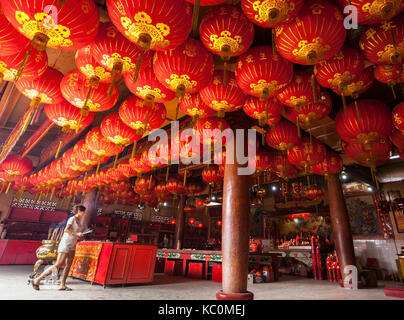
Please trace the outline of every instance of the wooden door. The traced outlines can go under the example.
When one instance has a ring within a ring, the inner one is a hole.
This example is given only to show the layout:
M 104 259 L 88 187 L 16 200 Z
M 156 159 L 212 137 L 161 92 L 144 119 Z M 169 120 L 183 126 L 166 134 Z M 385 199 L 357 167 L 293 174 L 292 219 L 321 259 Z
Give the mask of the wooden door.
M 130 263 L 126 282 L 129 283 L 145 283 L 153 281 L 155 264 L 156 256 L 156 246 L 138 246 L 134 245 L 132 251 Z
M 113 246 L 111 258 L 109 265 L 108 274 L 106 284 L 117 284 L 126 283 L 126 275 L 131 256 L 132 246 L 123 244 L 117 244 Z

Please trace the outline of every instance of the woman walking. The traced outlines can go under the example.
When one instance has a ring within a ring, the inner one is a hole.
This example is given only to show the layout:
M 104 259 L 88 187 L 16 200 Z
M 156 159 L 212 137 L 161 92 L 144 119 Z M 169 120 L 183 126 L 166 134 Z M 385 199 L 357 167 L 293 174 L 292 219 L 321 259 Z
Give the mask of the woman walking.
M 81 232 L 83 228 L 82 225 L 82 217 L 84 216 L 86 209 L 83 205 L 78 205 L 74 207 L 74 216 L 70 217 L 67 222 L 63 235 L 58 247 L 58 254 L 57 259 L 55 264 L 46 270 L 38 277 L 32 281 L 32 285 L 35 290 L 39 290 L 39 286 L 40 282 L 43 278 L 47 276 L 53 271 L 58 271 L 64 263 L 65 265 L 59 290 L 64 290 L 71 291 L 72 289 L 66 286 L 66 280 L 69 273 L 70 269 L 75 253 L 75 249 L 78 238 L 84 236 Z

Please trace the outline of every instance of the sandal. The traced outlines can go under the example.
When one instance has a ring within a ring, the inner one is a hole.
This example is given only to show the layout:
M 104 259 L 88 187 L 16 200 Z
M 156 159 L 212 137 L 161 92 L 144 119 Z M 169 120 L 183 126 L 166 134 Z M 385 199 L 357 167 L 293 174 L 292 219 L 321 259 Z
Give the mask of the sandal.
M 34 281 L 32 281 L 32 286 L 34 290 L 39 291 L 40 290 L 39 285 L 34 283 Z
M 72 291 L 72 289 L 66 286 L 61 288 L 57 289 L 60 291 Z

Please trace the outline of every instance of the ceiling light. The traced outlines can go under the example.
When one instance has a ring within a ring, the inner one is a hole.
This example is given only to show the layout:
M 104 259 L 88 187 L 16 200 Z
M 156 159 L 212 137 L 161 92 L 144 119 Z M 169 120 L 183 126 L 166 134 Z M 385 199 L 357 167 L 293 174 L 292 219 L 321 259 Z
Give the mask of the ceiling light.
M 273 191 L 276 191 L 277 190 L 277 186 L 275 185 L 273 185 L 272 188 Z
M 400 156 L 398 155 L 393 155 L 392 157 L 391 155 L 389 159 L 391 160 L 400 158 Z
M 344 174 L 342 174 L 342 178 L 343 180 L 347 180 L 348 179 L 348 175 Z
M 373 191 L 372 187 L 369 186 L 367 189 L 369 191 Z

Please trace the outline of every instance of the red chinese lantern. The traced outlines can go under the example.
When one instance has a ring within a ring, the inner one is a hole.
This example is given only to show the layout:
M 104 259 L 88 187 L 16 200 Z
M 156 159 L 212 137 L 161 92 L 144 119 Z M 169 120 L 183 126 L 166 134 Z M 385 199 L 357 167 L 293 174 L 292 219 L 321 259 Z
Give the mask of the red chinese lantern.
M 404 88 L 403 84 L 404 80 L 404 75 L 403 71 L 404 69 L 404 65 L 402 64 L 398 64 L 394 65 L 377 65 L 374 69 L 374 78 L 380 82 L 385 83 L 390 87 L 392 91 L 394 99 L 398 99 L 395 92 L 394 87 L 398 82 L 400 84 L 402 91 L 403 92 L 404 92 Z
M 219 166 L 215 165 L 211 165 L 203 169 L 202 174 L 202 180 L 206 183 L 210 185 L 221 182 L 223 181 L 223 177 L 221 175 L 219 170 Z
M 345 87 L 357 78 L 364 71 L 365 67 L 364 59 L 360 51 L 350 47 L 342 47 L 333 57 L 322 63 L 315 65 L 314 70 L 316 77 L 316 79 L 321 86 L 335 90 L 336 89 L 343 91 Z
M 394 129 L 392 133 L 389 137 L 391 142 L 400 150 L 404 150 L 404 133 L 403 133 L 399 131 Z
M 150 176 L 145 176 L 139 177 L 137 178 L 135 183 L 134 190 L 135 192 L 141 195 L 144 195 L 153 191 L 156 184 L 156 182 L 153 178 L 151 174 Z
M 222 225 L 222 221 L 220 220 L 219 220 L 216 222 L 217 226 L 221 226 Z
M 97 62 L 91 54 L 91 46 L 89 45 L 76 51 L 75 58 L 75 63 L 79 71 L 86 77 L 90 79 L 90 83 L 92 83 L 97 86 L 99 82 L 108 83 L 112 82 L 112 76 L 111 72 L 102 65 Z
M 85 139 L 81 139 L 73 148 L 73 155 L 78 159 L 86 166 L 89 167 L 97 165 L 99 162 L 102 163 L 106 162 L 109 158 L 110 157 L 102 157 L 101 159 L 89 149 L 85 141 Z
M 225 145 L 226 138 L 222 131 L 230 128 L 229 124 L 224 119 L 217 117 L 206 117 L 208 118 L 199 119 L 197 123 L 194 125 L 194 129 L 198 130 L 200 138 L 200 142 L 203 144 L 215 144 L 220 142 Z
M 357 18 L 359 24 L 375 24 L 392 18 L 399 13 L 404 10 L 404 3 L 401 1 L 393 0 L 389 1 L 381 0 L 375 0 L 371 1 L 367 0 L 338 0 L 341 9 L 349 5 L 355 6 L 357 9 Z
M 264 127 L 266 125 L 272 126 L 277 124 L 281 119 L 282 112 L 283 106 L 278 100 L 278 99 L 274 97 L 267 100 L 263 101 L 258 98 L 253 96 L 249 96 L 246 101 L 243 107 L 244 112 L 249 116 L 255 119 L 257 119 L 260 127 Z
M 33 48 L 32 53 L 25 62 L 24 61 L 25 56 L 25 50 L 23 49 L 17 53 L 12 55 L 4 56 L 2 51 L 0 54 L 0 82 L 4 80 L 9 81 L 17 81 L 21 78 L 22 79 L 34 79 L 38 78 L 43 75 L 47 68 L 48 64 L 48 58 L 46 52 L 42 51 L 38 51 L 37 49 Z M 23 70 L 19 68 L 23 62 L 25 63 L 25 67 Z M 1 39 L 0 41 L 0 47 L 1 45 Z
M 331 151 L 327 151 L 325 157 L 323 161 L 315 165 L 310 168 L 312 173 L 319 175 L 327 176 L 330 174 L 335 174 L 339 173 L 342 169 L 343 165 L 343 163 L 342 159 L 339 154 L 336 153 Z
M 192 214 L 196 212 L 196 207 L 192 205 L 188 205 L 184 207 L 184 212 L 188 214 Z M 194 218 L 190 218 L 189 221 L 190 224 L 194 224 L 195 223 L 195 219 Z
M 391 110 L 382 101 L 369 99 L 363 99 L 351 104 L 347 106 L 347 114 L 342 110 L 339 111 L 335 119 L 335 125 L 338 135 L 346 142 L 360 143 L 369 148 L 372 143 L 389 136 L 392 130 Z
M 195 219 L 194 218 L 191 218 L 187 221 L 191 224 L 194 224 L 195 223 Z
M 115 182 L 120 181 L 126 179 L 126 178 L 122 172 L 118 169 L 116 168 L 109 168 L 108 170 L 107 168 L 106 174 L 111 180 Z
M 320 98 L 317 103 L 310 103 L 299 107 L 294 109 L 290 108 L 285 108 L 285 114 L 286 118 L 293 122 L 297 124 L 298 128 L 302 127 L 302 128 L 306 129 L 310 128 L 315 121 L 319 121 L 323 119 L 328 116 L 331 111 L 332 107 L 332 100 L 330 95 L 325 91 L 321 91 Z
M 95 166 L 93 165 L 86 166 L 75 154 L 74 152 L 74 148 L 71 148 L 63 154 L 62 159 L 64 165 L 74 171 L 82 171 L 80 172 L 86 171 L 91 169 Z
M 112 88 L 114 87 L 116 80 L 120 78 L 122 74 L 129 72 L 134 74 L 136 71 L 135 78 L 136 78 L 139 71 L 146 65 L 150 64 L 152 57 L 151 52 L 146 52 L 145 54 L 133 43 L 125 38 L 111 22 L 109 22 L 100 24 L 100 28 L 99 33 L 90 47 L 90 51 L 96 62 L 100 64 L 112 73 L 112 81 L 108 95 L 109 97 L 112 93 Z M 139 57 L 145 60 L 142 66 L 137 65 Z
M 402 102 L 400 103 L 394 107 L 392 114 L 392 120 L 394 125 L 396 129 L 402 132 L 404 132 L 404 102 Z
M 86 127 L 91 124 L 94 118 L 94 113 L 90 112 L 87 116 L 82 116 L 78 108 L 77 108 L 65 100 L 62 101 L 62 102 L 54 104 L 48 104 L 44 106 L 44 111 L 48 118 L 52 121 L 57 125 L 63 128 L 62 131 L 66 132 L 70 130 L 78 130 Z
M 198 223 L 198 228 L 202 228 L 203 226 L 203 224 L 202 223 Z
M 106 92 L 108 91 L 109 84 L 100 82 L 99 84 L 92 83 L 90 79 L 85 76 L 77 69 L 75 69 L 64 76 L 60 84 L 62 93 L 66 100 L 78 108 L 82 109 L 82 114 L 85 115 L 90 111 L 95 112 L 99 112 L 108 110 L 112 108 L 118 100 L 119 94 L 118 88 L 114 86 L 111 96 L 109 98 Z
M 129 163 L 130 165 L 138 174 L 150 172 L 152 169 L 150 166 L 145 163 L 144 163 L 143 159 L 141 155 L 134 155 L 134 157 L 129 160 Z
M 166 182 L 158 182 L 154 188 L 154 193 L 160 201 L 168 195 L 170 194 L 166 187 Z
M 108 13 L 112 21 L 116 27 L 126 38 L 135 43 L 141 50 L 154 50 L 161 51 L 174 49 L 185 41 L 191 30 L 192 10 L 190 5 L 181 0 L 171 0 L 167 1 L 151 0 L 144 1 L 126 0 L 107 0 Z
M 203 102 L 199 93 L 194 93 L 196 94 L 185 94 L 185 96 L 180 100 L 179 105 L 180 109 L 186 114 L 192 117 L 194 123 L 198 121 L 199 118 L 204 118 L 212 116 L 214 112 L 215 111 L 208 106 L 208 105 Z
M 299 138 L 297 134 L 296 126 L 289 122 L 285 121 L 280 121 L 279 123 L 268 130 L 265 136 L 266 141 L 268 145 L 275 149 L 283 151 L 287 150 L 291 148 L 298 142 Z
M 174 49 L 166 51 L 160 51 L 156 52 L 153 61 L 153 69 L 158 80 L 167 88 L 175 92 L 178 98 L 182 98 L 187 93 L 195 93 L 208 85 L 211 81 L 214 70 L 214 62 L 212 54 L 198 41 L 188 37 L 186 41 Z
M 207 105 L 212 109 L 218 112 L 218 116 L 222 118 L 224 117 L 225 112 L 230 112 L 235 111 L 239 109 L 243 106 L 247 96 L 238 86 L 233 72 L 230 72 L 228 78 L 228 82 L 226 85 L 223 80 L 223 71 L 218 70 L 214 72 L 213 81 L 200 91 L 200 96 L 203 102 Z
M 176 220 L 175 219 L 171 219 L 170 222 L 171 225 L 175 225 L 176 224 Z
M 204 202 L 203 204 L 203 200 L 199 199 L 197 200 L 196 201 L 196 206 L 201 207 L 199 206 L 203 206 Z
M 124 76 L 125 83 L 129 90 L 138 97 L 144 100 L 150 104 L 154 102 L 159 103 L 169 102 L 175 98 L 175 93 L 168 89 L 158 81 L 157 77 L 154 73 L 152 65 L 144 66 L 144 69 L 140 71 L 136 82 L 133 82 L 133 75 L 130 73 L 125 73 Z
M 64 180 L 69 179 L 71 179 L 80 175 L 81 173 L 77 171 L 75 171 L 64 165 L 63 161 L 62 159 L 58 159 L 54 161 L 53 161 L 50 166 L 53 171 L 53 177 L 57 179 L 60 178 Z
M 150 106 L 145 104 L 143 100 L 135 96 L 131 96 L 122 103 L 119 109 L 119 115 L 123 122 L 128 126 L 137 131 L 137 134 L 142 134 L 147 131 L 159 128 L 164 122 L 166 118 L 166 109 L 164 105 L 159 103 L 155 103 Z
M 373 178 L 377 185 L 377 188 L 379 188 L 377 179 L 375 175 L 376 167 L 380 166 L 389 160 L 391 149 L 392 148 L 391 143 L 389 140 L 383 138 L 371 144 L 370 148 L 365 147 L 363 144 L 354 142 L 348 143 L 342 142 L 342 149 L 345 155 L 357 163 L 363 166 L 370 167 Z
M 2 170 L 6 173 L 6 177 L 12 178 L 16 176 L 21 176 L 26 174 L 32 170 L 32 162 L 29 158 L 18 156 L 20 155 L 10 155 L 1 163 L 0 168 Z
M 79 49 L 90 43 L 95 37 L 98 31 L 99 22 L 98 9 L 93 1 L 82 1 L 76 0 L 70 1 L 56 2 L 52 0 L 24 0 L 16 2 L 10 0 L 6 0 L 1 4 L 4 14 L 14 27 L 29 39 L 33 40 L 33 45 L 36 47 L 40 46 L 44 50 L 46 46 L 56 49 L 69 50 L 74 50 Z
M 53 104 L 62 102 L 64 99 L 62 94 L 60 90 L 60 86 L 63 75 L 62 73 L 55 69 L 47 66 L 46 72 L 40 77 L 35 79 L 20 79 L 16 84 L 19 91 L 26 96 L 31 99 L 31 106 L 35 108 L 41 103 L 48 104 Z
M 124 160 L 119 163 L 117 167 L 126 178 L 130 178 L 136 176 L 137 176 L 137 172 L 130 164 L 128 160 Z
M 186 193 L 186 189 L 184 186 L 183 181 L 174 177 L 173 177 L 169 179 L 166 184 L 166 190 L 176 196 L 181 194 L 185 194 Z
M 194 196 L 202 191 L 202 187 L 201 184 L 194 181 L 188 181 L 186 185 L 186 193 L 192 196 Z
M 287 151 L 287 157 L 290 163 L 294 165 L 304 167 L 306 173 L 310 167 L 319 163 L 323 161 L 326 155 L 326 149 L 324 145 L 320 142 L 315 139 L 305 138 L 301 138 L 292 148 Z
M 304 191 L 304 193 L 305 197 L 311 200 L 318 200 L 324 197 L 324 191 L 319 187 L 315 185 L 311 185 L 313 186 L 307 186 Z
M 228 4 L 224 4 L 219 6 L 211 8 L 204 16 L 201 21 L 199 29 L 200 39 L 207 49 L 213 53 L 220 56 L 223 61 L 227 61 L 232 57 L 240 55 L 246 51 L 251 45 L 255 36 L 254 26 L 246 17 L 241 9 L 233 5 Z
M 25 50 L 25 48 L 29 42 L 29 40 L 21 34 L 15 29 L 5 16 L 3 12 L 0 7 L 0 56 L 12 56 L 16 55 L 20 52 Z
M 316 84 L 314 80 L 310 74 L 304 71 L 295 71 L 292 81 L 281 90 L 277 95 L 278 100 L 285 105 L 292 108 L 297 108 L 297 109 L 310 103 L 317 102 L 317 98 L 319 94 L 320 90 L 320 86 Z
M 271 46 L 257 46 L 250 49 L 238 58 L 235 72 L 236 76 L 236 80 L 240 88 L 246 93 L 265 100 L 275 95 L 283 89 L 293 78 L 293 65 L 289 62 L 277 54 L 274 54 Z
M 270 162 L 271 153 L 269 150 L 265 149 L 259 149 L 256 155 L 256 173 L 261 173 L 270 169 L 271 167 L 271 160 Z
M 274 28 L 285 24 L 293 20 L 297 15 L 301 9 L 303 5 L 304 0 L 297 0 L 292 2 L 285 0 L 242 0 L 241 3 L 242 9 L 247 17 L 249 19 L 254 23 L 264 28 Z
M 135 130 L 125 124 L 120 118 L 118 113 L 112 113 L 104 118 L 102 122 L 100 127 L 102 135 L 112 142 L 117 145 L 126 146 L 135 142 L 141 139 L 142 135 L 138 135 Z
M 346 31 L 343 21 L 343 16 L 337 7 L 328 1 L 320 0 L 310 0 L 305 2 L 296 19 L 285 25 L 276 28 L 276 44 L 277 50 L 281 56 L 294 63 L 305 65 L 311 65 L 323 62 L 335 55 L 340 49 L 345 41 Z
M 363 93 L 369 89 L 373 83 L 375 78 L 374 79 L 373 69 L 372 67 L 368 67 L 358 76 L 348 84 L 346 86 L 342 86 L 339 88 L 332 89 L 335 93 L 342 96 L 343 100 L 344 108 L 346 108 L 346 103 L 344 97 L 350 96 L 356 100 L 362 92 Z
M 404 20 L 400 15 L 391 20 L 383 22 L 379 24 L 370 26 L 363 31 L 359 43 L 360 47 L 367 60 L 375 64 L 393 64 L 400 63 L 404 55 Z
M 87 144 L 88 149 L 98 156 L 99 162 L 98 161 L 97 173 L 102 159 L 106 157 L 110 157 L 116 155 L 122 151 L 122 147 L 113 143 L 102 135 L 100 127 L 95 127 L 87 133 L 85 140 L 86 146 Z

